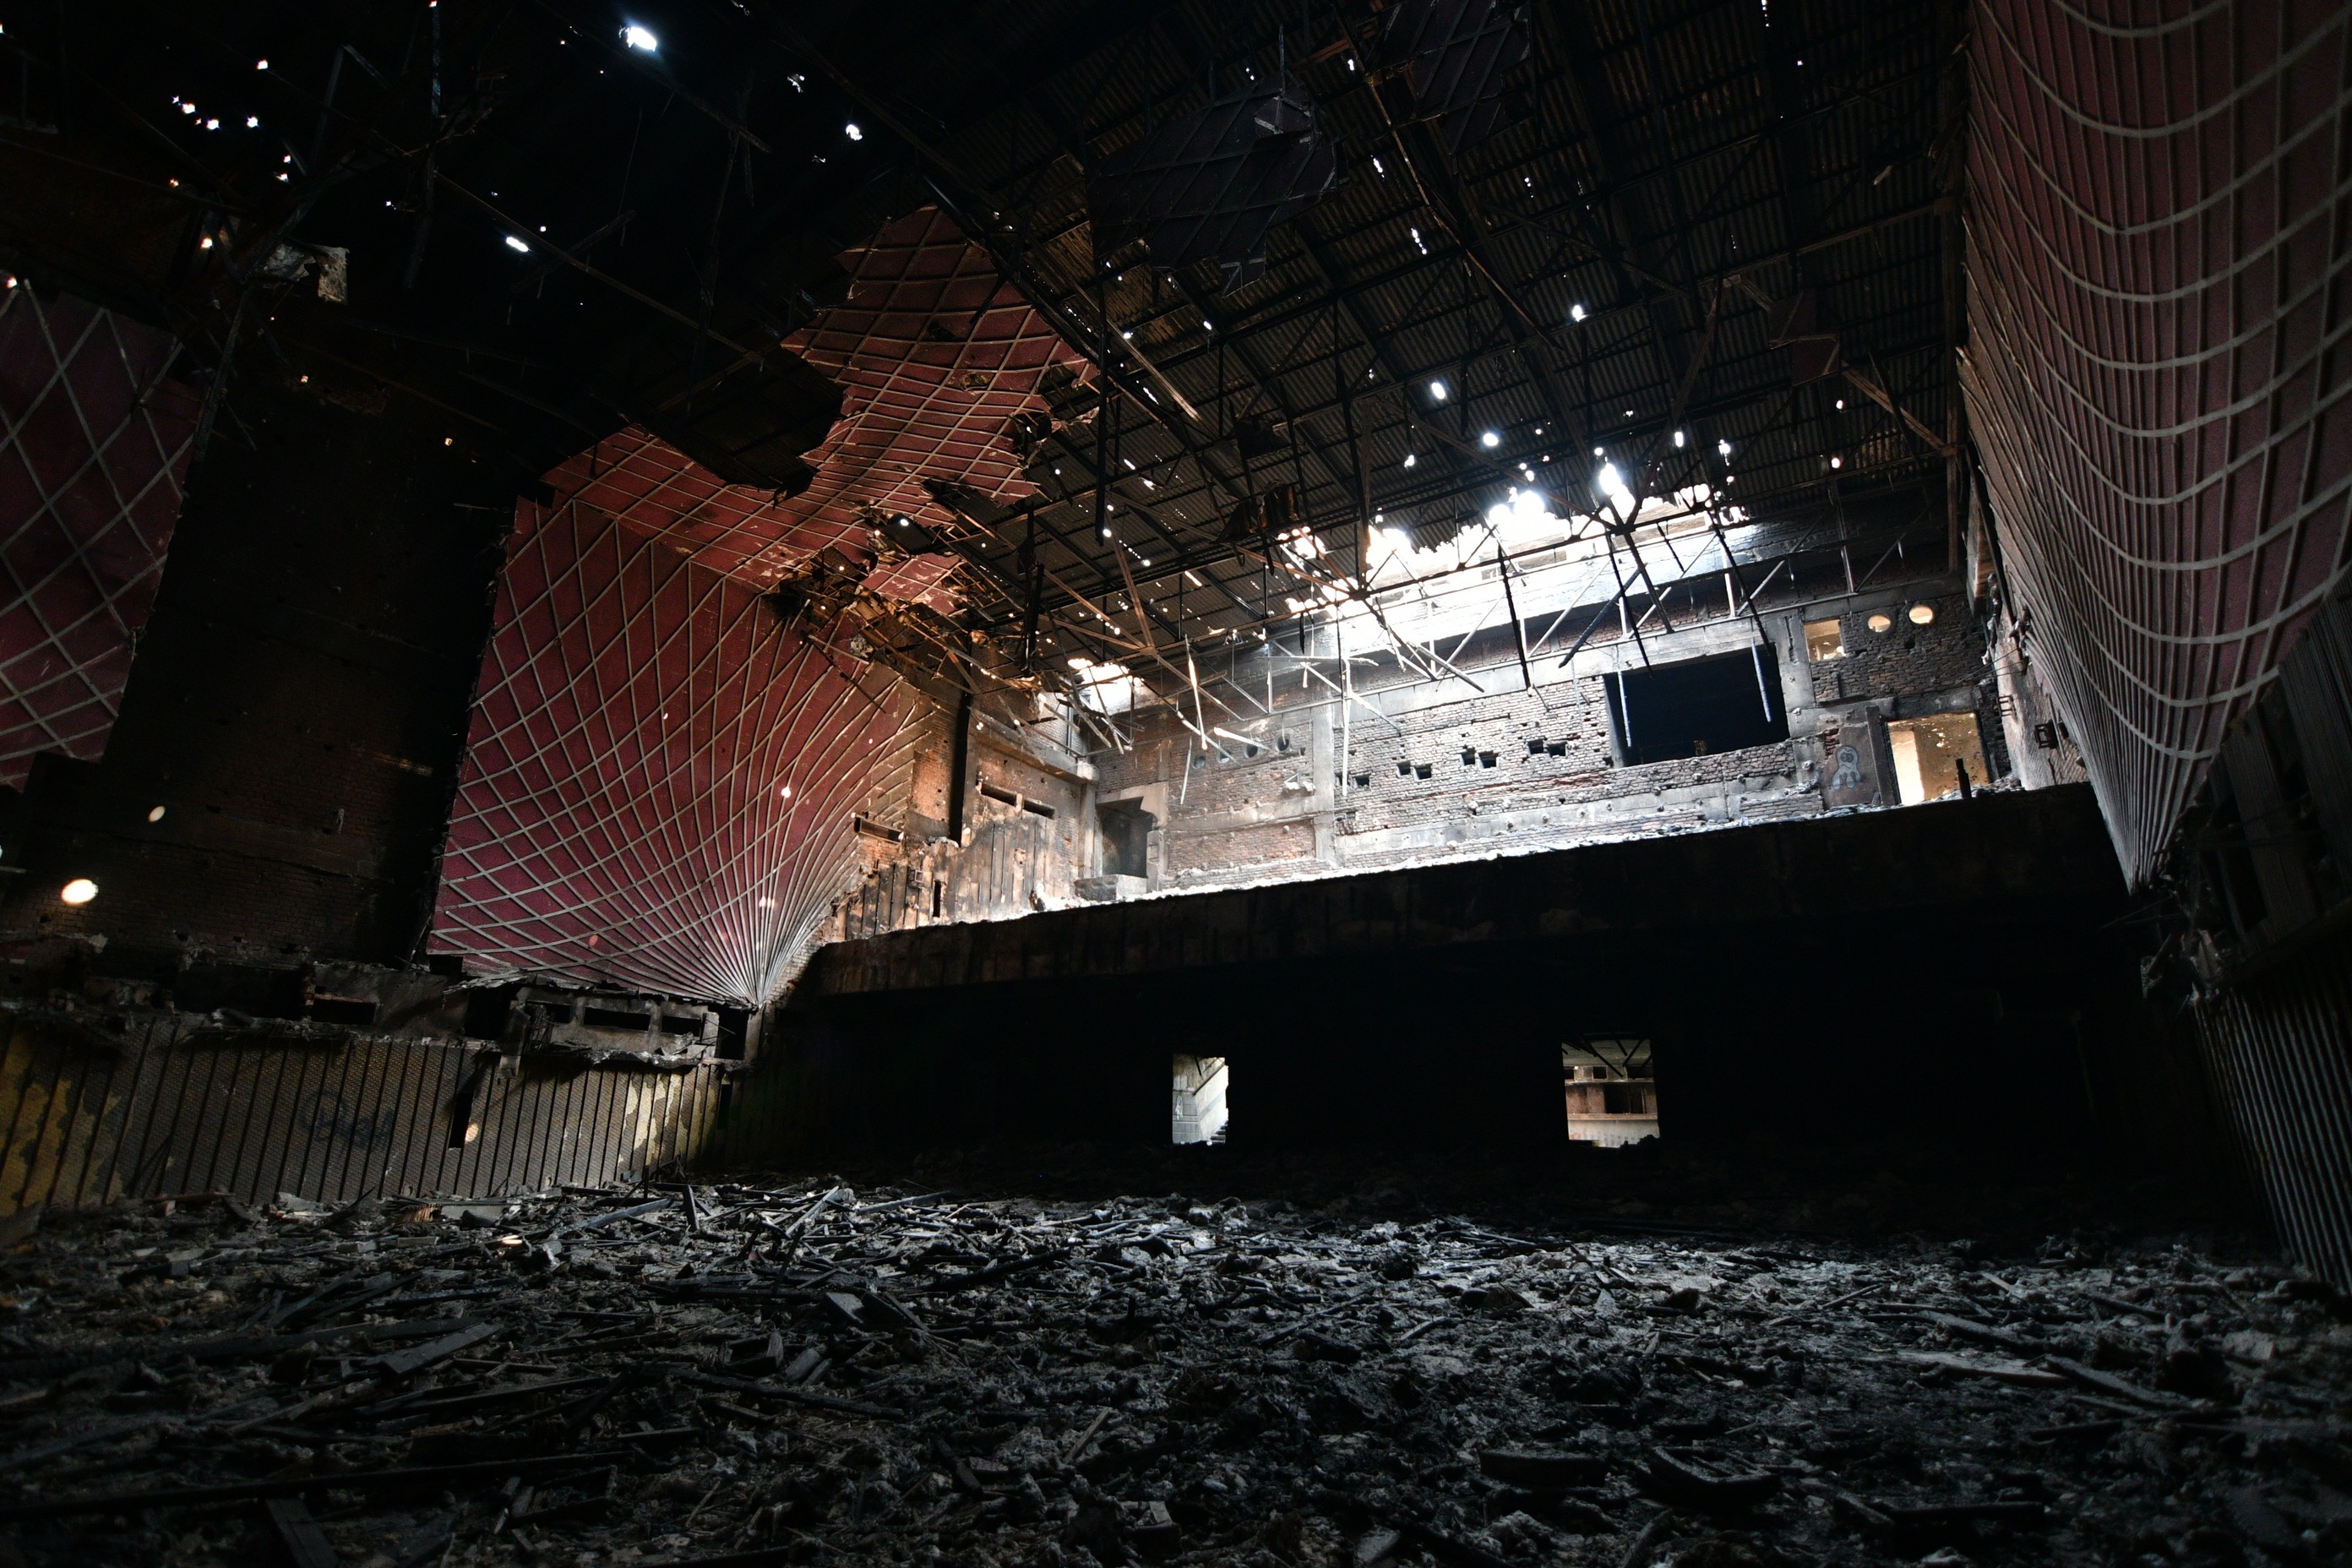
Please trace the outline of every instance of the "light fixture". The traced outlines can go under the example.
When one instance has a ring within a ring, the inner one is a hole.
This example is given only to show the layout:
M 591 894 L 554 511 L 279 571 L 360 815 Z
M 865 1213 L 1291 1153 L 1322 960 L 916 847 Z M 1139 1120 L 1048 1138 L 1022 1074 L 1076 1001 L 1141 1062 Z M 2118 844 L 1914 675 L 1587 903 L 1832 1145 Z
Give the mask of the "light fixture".
M 1932 623 L 1936 617 L 1936 612 L 1931 605 L 1923 603 L 1912 605 L 1907 613 L 1907 617 L 1913 625 L 1924 626 Z
M 854 142 L 863 142 L 863 132 L 859 125 L 853 121 L 845 124 L 845 132 L 848 139 Z
M 1719 439 L 1717 447 L 1718 455 L 1727 459 L 1732 455 L 1732 444 L 1727 439 Z
M 1429 383 L 1429 395 L 1433 401 L 1442 403 L 1446 400 L 1448 394 L 1446 385 L 1443 380 L 1433 380 Z
M 787 784 L 780 788 L 780 798 L 790 800 L 793 796 L 793 787 Z
M 1836 410 L 1843 411 L 1845 406 L 1845 402 L 1843 398 L 1835 399 L 1834 406 Z
M 625 47 L 649 53 L 656 52 L 659 46 L 658 37 L 650 29 L 639 24 L 631 23 L 625 26 L 621 31 Z
M 96 898 L 99 891 L 97 884 L 89 878 L 76 878 L 66 883 L 58 895 L 64 903 L 78 906 L 87 904 Z
M 256 68 L 257 71 L 267 71 L 269 68 L 269 62 L 266 58 L 257 60 Z
M 510 234 L 505 237 L 504 243 L 510 248 L 520 254 L 529 254 L 531 248 L 529 243 L 518 236 Z
M 1480 438 L 1483 447 L 1491 449 L 1498 447 L 1500 443 L 1500 437 L 1497 432 L 1490 430 L 1483 433 Z
M 1842 468 L 1843 459 L 1841 456 L 1832 456 L 1830 459 L 1829 465 L 1831 468 L 1835 469 Z
M 257 128 L 259 124 L 258 116 L 247 115 L 245 124 L 248 128 Z
M 1679 429 L 1674 432 L 1674 445 L 1678 449 L 1684 447 L 1686 444 L 1686 432 Z
M 1417 454 L 1409 452 L 1404 458 L 1402 467 L 1410 469 L 1417 465 Z
M 1571 321 L 1580 322 L 1585 320 L 1587 315 L 1586 306 L 1580 302 L 1571 305 L 1570 313 Z
M 166 808 L 163 805 L 159 805 L 151 808 L 146 816 L 146 820 L 151 824 L 159 822 L 163 819 L 166 815 Z
M 214 247 L 215 242 L 210 235 L 200 237 L 199 243 L 199 248 L 207 250 Z

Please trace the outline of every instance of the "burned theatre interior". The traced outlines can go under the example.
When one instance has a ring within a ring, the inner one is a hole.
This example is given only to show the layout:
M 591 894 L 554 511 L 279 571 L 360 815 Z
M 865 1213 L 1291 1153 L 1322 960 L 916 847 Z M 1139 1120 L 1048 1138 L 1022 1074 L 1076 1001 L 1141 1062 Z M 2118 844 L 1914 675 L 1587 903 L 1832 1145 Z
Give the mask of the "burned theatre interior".
M 2352 7 L 2297 0 L 0 0 L 0 1568 L 2302 1568 L 2352 1558 Z

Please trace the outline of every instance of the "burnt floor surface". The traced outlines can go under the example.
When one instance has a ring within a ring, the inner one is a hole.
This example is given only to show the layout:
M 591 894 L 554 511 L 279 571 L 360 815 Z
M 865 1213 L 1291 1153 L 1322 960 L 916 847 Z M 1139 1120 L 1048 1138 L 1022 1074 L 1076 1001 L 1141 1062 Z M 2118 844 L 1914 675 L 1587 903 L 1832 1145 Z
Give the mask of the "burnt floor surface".
M 1636 1151 L 1517 1167 L 1448 1160 L 1230 1160 L 1223 1150 L 1099 1153 L 1062 1149 L 856 1171 L 579 1190 L 495 1202 L 382 1200 L 332 1215 L 291 1194 L 258 1209 L 215 1197 L 50 1216 L 9 1244 L 0 1364 L 0 1561 L 31 1563 L 572 1564 L 705 1563 L 1349 1564 L 2204 1563 L 2343 1562 L 2352 1540 L 2352 1472 L 2344 1438 L 2352 1336 L 2334 1296 L 2167 1191 L 1944 1158 Z

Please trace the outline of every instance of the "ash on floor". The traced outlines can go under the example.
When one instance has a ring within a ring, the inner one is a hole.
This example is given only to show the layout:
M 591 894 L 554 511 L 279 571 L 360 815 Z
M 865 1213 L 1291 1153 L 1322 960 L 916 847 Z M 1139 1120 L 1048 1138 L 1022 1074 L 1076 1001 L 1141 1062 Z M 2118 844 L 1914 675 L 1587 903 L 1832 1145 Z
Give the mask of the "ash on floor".
M 1491 1228 L 1470 1218 L 1173 1196 L 1092 1202 L 818 1180 L 564 1191 L 506 1202 L 386 1200 L 330 1214 L 290 1194 L 260 1208 L 206 1194 L 13 1223 L 0 1344 L 0 1562 L 336 1564 L 785 1563 L 1323 1565 L 1609 1563 L 2295 1563 L 2344 1561 L 2352 1546 L 2352 1461 L 2344 1432 L 2352 1336 L 2334 1291 L 2277 1266 L 2230 1266 L 2179 1244 L 2125 1247 L 2066 1237 L 1999 1258 L 1948 1240 L 1757 1237 L 1620 1220 Z

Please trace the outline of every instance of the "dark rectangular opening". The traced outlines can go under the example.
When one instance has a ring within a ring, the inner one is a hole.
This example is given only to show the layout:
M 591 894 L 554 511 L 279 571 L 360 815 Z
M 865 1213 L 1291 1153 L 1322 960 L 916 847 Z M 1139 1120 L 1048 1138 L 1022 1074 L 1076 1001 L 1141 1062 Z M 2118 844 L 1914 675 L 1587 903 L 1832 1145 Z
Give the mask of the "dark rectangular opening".
M 1107 803 L 1097 809 L 1102 845 L 1102 873 L 1141 878 L 1148 875 L 1148 836 L 1156 819 L 1137 802 Z
M 1760 644 L 1747 651 L 1606 675 L 1611 721 L 1628 763 L 1644 763 L 1764 745 L 1788 738 L 1787 718 L 1780 699 L 1776 655 L 1769 646 Z
M 310 1015 L 315 1022 L 365 1026 L 375 1023 L 379 1005 L 372 1000 L 318 995 L 311 1002 Z
M 1020 804 L 1022 809 L 1029 813 L 1052 819 L 1056 814 L 1054 806 L 1034 800 L 1023 800 Z
M 647 1013 L 589 1006 L 583 1009 L 581 1021 L 589 1026 L 641 1031 L 646 1030 L 651 1020 Z
M 688 1016 L 665 1014 L 659 1019 L 659 1031 L 666 1035 L 688 1035 L 699 1036 L 704 1032 L 705 1025 L 703 1017 L 699 1016 Z

